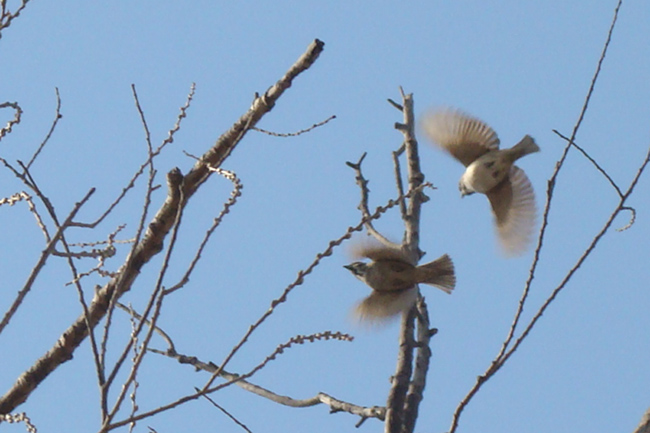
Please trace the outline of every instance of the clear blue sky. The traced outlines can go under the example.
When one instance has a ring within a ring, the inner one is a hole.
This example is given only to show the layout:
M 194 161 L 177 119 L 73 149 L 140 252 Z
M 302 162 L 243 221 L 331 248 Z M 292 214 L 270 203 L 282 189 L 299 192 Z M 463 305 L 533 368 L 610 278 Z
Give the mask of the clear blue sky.
M 92 186 L 99 190 L 81 216 L 92 220 L 119 192 L 146 155 L 144 135 L 129 87 L 135 83 L 155 144 L 167 135 L 193 81 L 198 85 L 195 98 L 177 138 L 156 163 L 161 175 L 176 166 L 186 173 L 193 163 L 182 152 L 202 154 L 249 106 L 254 94 L 274 83 L 316 37 L 325 42 L 325 51 L 315 65 L 298 79 L 258 126 L 278 132 L 298 131 L 335 114 L 337 119 L 309 134 L 287 140 L 250 133 L 223 167 L 237 172 L 245 186 L 240 201 L 217 232 L 189 285 L 165 306 L 160 324 L 171 334 L 180 352 L 218 363 L 250 325 L 327 243 L 360 220 L 354 173 L 345 164 L 368 152 L 364 165 L 374 207 L 396 196 L 390 152 L 400 145 L 402 136 L 392 128 L 401 115 L 385 101 L 399 98 L 398 85 L 413 93 L 418 115 L 430 106 L 456 105 L 491 124 L 507 147 L 530 133 L 543 151 L 521 161 L 543 207 L 547 181 L 565 144 L 552 130 L 569 135 L 578 117 L 612 19 L 616 1 L 484 2 L 480 1 L 392 3 L 271 2 L 264 4 L 224 2 L 47 2 L 34 0 L 0 39 L 0 101 L 19 101 L 24 111 L 22 123 L 0 143 L 0 155 L 10 161 L 27 160 L 47 132 L 55 112 L 55 86 L 61 91 L 63 119 L 32 172 L 62 216 Z M 506 367 L 472 401 L 461 420 L 460 432 L 630 432 L 650 404 L 646 388 L 650 381 L 648 245 L 650 238 L 649 175 L 643 176 L 628 204 L 637 210 L 636 223 L 628 231 L 608 233 Z M 498 351 L 510 325 L 533 255 L 512 259 L 500 256 L 486 199 L 476 196 L 461 200 L 456 187 L 462 166 L 421 140 L 421 155 L 424 174 L 437 187 L 423 211 L 421 247 L 430 260 L 447 251 L 455 261 L 459 285 L 452 296 L 424 288 L 433 324 L 440 330 L 432 341 L 433 356 L 417 431 L 438 433 L 448 430 L 454 408 Z M 377 330 L 360 329 L 348 317 L 351 308 L 368 290 L 342 267 L 349 260 L 343 247 L 316 269 L 255 335 L 228 367 L 244 373 L 293 335 L 338 330 L 356 335 L 354 343 L 326 342 L 294 347 L 255 376 L 253 382 L 298 399 L 322 392 L 363 406 L 383 405 L 395 365 L 398 322 Z M 577 141 L 626 189 L 650 145 L 650 4 L 631 0 L 624 3 L 603 70 Z M 579 153 L 572 151 L 558 179 L 548 233 L 525 318 L 530 316 L 565 275 L 616 206 L 617 196 L 605 179 Z M 21 311 L 0 338 L 0 394 L 5 392 L 21 372 L 50 347 L 81 310 L 64 263 L 53 258 Z M 99 417 L 97 385 L 87 342 L 22 405 L 42 432 L 97 430 Z M 353 431 L 357 419 L 348 414 L 328 414 L 327 408 L 287 409 L 234 387 L 212 396 L 254 431 Z M 4 313 L 43 248 L 43 238 L 23 204 L 0 208 L 0 272 L 3 276 L 1 309 Z M 152 354 L 141 377 L 140 406 L 145 410 L 174 399 L 203 384 L 205 375 Z M 214 177 L 191 202 L 168 286 L 182 273 L 192 250 L 230 192 L 230 182 Z M 141 422 L 135 431 L 242 431 L 205 401 L 197 401 L 165 415 Z M 143 181 L 98 233 L 75 231 L 76 241 L 102 239 L 120 223 L 128 223 L 122 238 L 131 237 L 137 223 L 144 185 Z M 158 256 L 123 301 L 143 305 L 161 260 Z M 399 240 L 402 227 L 394 211 L 377 225 L 386 235 Z M 0 197 L 24 188 L 7 170 L 0 171 Z M 381 424 L 369 419 L 359 431 L 380 432 Z M 162 203 L 164 188 L 154 195 L 154 210 Z M 114 337 L 128 338 L 126 320 Z M 14 114 L 3 109 L 0 124 Z M 627 224 L 626 215 L 615 222 L 615 228 Z

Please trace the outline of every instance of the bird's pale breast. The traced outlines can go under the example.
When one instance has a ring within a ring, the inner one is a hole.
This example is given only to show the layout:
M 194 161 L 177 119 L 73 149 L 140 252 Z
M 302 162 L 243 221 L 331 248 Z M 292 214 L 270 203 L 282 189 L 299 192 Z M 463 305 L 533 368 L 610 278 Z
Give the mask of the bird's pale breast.
M 511 163 L 502 158 L 499 152 L 491 152 L 478 159 L 468 166 L 460 181 L 466 186 L 468 190 L 481 193 L 485 193 L 489 191 L 501 182 L 507 174 Z

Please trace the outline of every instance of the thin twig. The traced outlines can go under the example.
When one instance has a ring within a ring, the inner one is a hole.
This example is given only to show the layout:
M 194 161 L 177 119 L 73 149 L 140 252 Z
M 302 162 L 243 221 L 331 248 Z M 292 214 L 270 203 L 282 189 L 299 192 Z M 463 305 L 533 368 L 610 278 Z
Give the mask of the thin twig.
M 630 218 L 627 224 L 621 227 L 616 229 L 616 231 L 621 232 L 626 230 L 630 228 L 635 223 L 636 219 L 636 212 L 635 208 L 627 206 L 623 206 L 620 210 L 626 210 L 630 212 Z
M 356 174 L 355 178 L 356 182 L 360 189 L 361 195 L 361 200 L 358 208 L 361 212 L 363 217 L 367 217 L 370 214 L 368 206 L 369 196 L 368 180 L 366 180 L 362 173 L 361 165 L 367 154 L 365 151 L 356 163 L 346 162 L 347 165 L 354 170 Z M 373 227 L 372 220 L 368 220 L 365 226 L 368 234 L 372 236 L 382 244 L 390 248 L 399 248 L 399 245 L 397 245 L 384 236 Z M 400 209 L 405 206 L 404 201 L 400 201 Z M 403 195 L 403 191 L 401 191 L 399 195 Z
M 0 16 L 0 39 L 2 36 L 1 31 L 4 29 L 9 27 L 14 19 L 18 17 L 23 10 L 28 4 L 29 0 L 22 0 L 21 4 L 13 13 L 6 10 L 6 4 L 4 0 L 3 0 L 2 7 L 2 13 Z
M 148 326 L 153 326 L 150 320 L 144 317 L 136 311 L 130 306 L 127 306 L 119 302 L 116 302 L 116 306 L 124 311 L 128 313 L 140 321 L 144 321 Z M 175 348 L 171 337 L 158 326 L 154 324 L 154 330 L 167 342 L 169 346 L 168 351 L 175 352 Z M 151 349 L 147 349 L 151 351 L 156 351 Z
M 126 241 L 116 241 L 115 238 L 119 232 L 125 228 L 124 224 L 117 227 L 116 230 L 109 234 L 107 240 L 103 241 L 98 241 L 87 243 L 77 243 L 68 245 L 71 247 L 89 247 L 100 245 L 105 245 L 105 248 L 93 248 L 89 251 L 68 252 L 64 253 L 55 252 L 54 255 L 61 256 L 70 257 L 78 259 L 85 258 L 95 258 L 99 262 L 96 266 L 87 271 L 78 274 L 73 281 L 66 283 L 66 286 L 75 283 L 85 277 L 91 275 L 96 272 L 103 277 L 111 277 L 115 276 L 115 272 L 111 272 L 104 269 L 106 260 L 115 256 L 117 251 L 114 244 L 119 243 L 130 243 L 134 240 Z
M 7 204 L 10 206 L 12 206 L 19 201 L 23 201 L 27 202 L 29 211 L 34 215 L 37 224 L 43 233 L 45 238 L 45 241 L 49 243 L 51 238 L 49 234 L 48 230 L 42 218 L 35 205 L 31 196 L 25 191 L 20 191 L 22 192 L 16 193 L 9 197 L 0 199 L 0 206 Z
M 393 99 L 389 98 L 386 101 L 399 111 L 403 113 L 404 109 L 403 105 L 400 104 L 394 101 Z
M 231 207 L 235 205 L 238 199 L 242 194 L 243 185 L 235 173 L 230 171 L 219 168 L 210 168 L 233 183 L 233 190 L 218 216 L 214 219 L 212 224 L 208 229 L 201 242 L 183 277 L 177 283 L 165 290 L 165 294 L 169 294 L 181 288 L 188 282 L 195 267 L 198 263 L 205 248 L 212 235 L 216 229 L 221 223 L 223 219 L 230 211 Z M 186 155 L 198 160 L 198 158 L 186 152 Z
M 61 100 L 58 87 L 55 88 L 57 103 L 55 114 L 55 117 L 49 130 L 46 136 L 32 156 L 29 162 L 27 163 L 26 168 L 29 169 L 41 152 L 51 137 L 59 121 L 62 117 L 60 110 L 61 108 Z
M 168 131 L 168 135 L 156 149 L 153 149 L 150 137 L 150 133 L 146 119 L 139 100 L 135 85 L 131 85 L 136 108 L 140 117 L 145 133 L 145 141 L 147 145 L 148 151 L 147 159 L 145 160 L 134 174 L 118 196 L 109 206 L 104 213 L 91 223 L 86 223 L 81 226 L 93 228 L 103 221 L 121 201 L 130 189 L 134 188 L 136 180 L 144 173 L 144 170 L 148 167 L 153 170 L 153 159 L 158 156 L 166 146 L 173 143 L 175 134 L 180 130 L 182 120 L 187 117 L 187 110 L 189 109 L 195 93 L 195 84 L 192 83 L 189 94 L 188 94 L 184 105 L 181 107 L 174 126 Z
M 6 134 L 11 133 L 13 126 L 19 124 L 21 120 L 21 116 L 23 112 L 22 108 L 20 106 L 17 102 L 5 102 L 0 104 L 0 109 L 9 107 L 14 109 L 14 119 L 8 121 L 7 125 L 0 129 L 0 141 Z
M 406 147 L 402 146 L 396 151 L 392 151 L 393 162 L 395 173 L 395 177 L 398 194 L 403 194 L 404 190 L 402 177 L 401 168 L 399 161 L 399 157 L 404 151 Z M 400 211 L 403 219 L 407 218 L 407 210 L 406 203 L 402 202 L 400 205 Z
M 567 137 L 562 134 L 553 128 L 553 132 L 572 145 L 586 157 L 596 168 L 609 182 L 616 191 L 621 198 L 622 193 L 619 187 L 604 169 L 581 147 Z
M 72 220 L 81 208 L 88 200 L 95 191 L 94 187 L 78 202 L 74 205 L 71 211 L 52 238 L 43 251 L 37 262 L 32 269 L 23 287 L 19 292 L 16 298 L 4 316 L 0 324 L 0 335 L 22 303 L 24 299 L 31 289 L 35 280 L 42 270 L 55 247 L 56 244 L 63 235 L 64 231 L 68 228 Z
M 376 406 L 370 407 L 362 407 L 336 399 L 324 393 L 320 393 L 314 397 L 305 399 L 295 399 L 291 397 L 278 394 L 244 379 L 240 375 L 229 372 L 221 368 L 220 376 L 246 390 L 257 395 L 286 406 L 298 408 L 314 406 L 321 403 L 330 406 L 332 412 L 343 411 L 360 416 L 362 420 L 369 418 L 377 418 L 383 421 L 385 417 L 385 408 Z M 212 362 L 206 363 L 193 356 L 182 355 L 176 352 L 172 338 L 157 326 L 156 331 L 168 342 L 168 348 L 165 352 L 149 347 L 149 351 L 176 359 L 179 363 L 192 365 L 195 369 L 213 373 L 219 368 Z M 351 341 L 353 337 L 346 334 L 326 332 L 320 335 L 332 334 L 337 339 L 342 339 L 346 341 Z M 318 339 L 315 334 L 310 341 Z M 140 316 L 133 312 L 140 321 Z
M 565 136 L 556 130 L 552 131 L 571 144 L 583 154 L 603 175 L 609 182 L 619 195 L 619 198 L 622 198 L 623 193 L 619 187 L 602 167 L 582 148 Z M 625 206 L 621 208 L 630 212 L 630 219 L 628 223 L 622 227 L 616 229 L 616 231 L 621 232 L 626 230 L 630 228 L 634 223 L 636 219 L 636 211 L 633 207 Z
M 27 432 L 32 433 L 37 433 L 37 429 L 25 412 L 20 413 L 12 414 L 0 414 L 0 421 L 6 422 L 10 424 L 17 423 L 24 423 L 26 428 Z
M 131 331 L 131 344 L 133 352 L 132 362 L 135 364 L 139 358 L 138 339 L 138 326 L 136 322 L 136 317 L 132 308 L 129 304 Z M 131 403 L 131 416 L 135 415 L 138 410 L 137 397 L 137 392 L 139 385 L 136 374 L 134 376 L 132 393 L 129 395 Z M 129 425 L 129 431 L 132 432 L 136 425 L 136 421 Z M 137 368 L 136 373 L 137 375 Z
M 296 132 L 290 133 L 278 133 L 266 130 L 256 127 L 250 128 L 253 130 L 269 135 L 277 137 L 293 137 L 301 135 L 326 124 L 337 117 L 333 115 L 325 120 L 318 123 L 314 124 L 310 127 Z
M 217 408 L 229 418 L 248 433 L 252 433 L 252 432 L 246 425 L 241 422 L 229 412 L 227 410 L 217 403 L 210 397 L 206 395 L 202 396 L 207 400 L 214 406 Z M 196 391 L 199 391 L 199 388 L 195 388 Z
M 106 430 L 114 429 L 135 421 L 143 419 L 168 410 L 193 400 L 195 400 L 206 394 L 212 393 L 249 378 L 282 353 L 288 348 L 296 344 L 301 344 L 318 340 L 332 340 L 351 341 L 352 337 L 347 334 L 336 332 L 325 331 L 321 333 L 304 336 L 298 336 L 294 337 L 287 342 L 278 346 L 273 353 L 268 356 L 248 373 L 240 375 L 233 375 L 228 381 L 215 386 L 211 388 L 202 388 L 194 393 L 183 397 L 173 402 L 155 409 L 115 423 L 106 427 Z M 226 373 L 222 367 L 217 367 L 212 363 L 207 364 L 201 363 L 194 357 L 187 357 L 183 358 L 179 355 L 174 353 L 164 353 L 152 350 L 154 352 L 163 354 L 177 359 L 181 362 L 191 364 L 198 368 L 208 371 L 212 371 L 212 376 L 224 376 Z M 315 401 L 312 405 L 317 404 Z

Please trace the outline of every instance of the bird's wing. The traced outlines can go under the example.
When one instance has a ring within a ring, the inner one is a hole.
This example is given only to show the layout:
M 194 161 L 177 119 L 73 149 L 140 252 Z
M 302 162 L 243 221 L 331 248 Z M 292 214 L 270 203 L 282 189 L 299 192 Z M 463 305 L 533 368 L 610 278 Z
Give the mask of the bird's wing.
M 458 110 L 446 109 L 440 111 L 430 112 L 424 115 L 421 121 L 421 127 L 430 140 L 448 152 L 466 166 L 470 165 L 475 160 L 490 150 L 498 149 L 500 141 L 495 131 L 485 123 Z
M 412 267 L 412 266 L 408 257 L 401 249 L 387 247 L 383 245 L 375 243 L 361 243 L 354 246 L 352 250 L 353 256 L 360 258 L 368 258 L 374 261 L 383 261 L 388 260 L 400 262 Z
M 486 194 L 492 206 L 498 236 L 505 253 L 512 256 L 522 254 L 526 250 L 530 243 L 536 219 L 536 207 L 534 191 L 530 182 L 524 171 L 516 166 L 512 166 L 509 176 Z
M 374 291 L 367 297 L 363 301 L 358 304 L 354 312 L 355 316 L 361 321 L 371 324 L 376 324 L 387 320 L 404 311 L 408 311 L 417 299 L 417 295 L 418 291 L 416 286 L 405 290 L 386 292 L 380 292 Z

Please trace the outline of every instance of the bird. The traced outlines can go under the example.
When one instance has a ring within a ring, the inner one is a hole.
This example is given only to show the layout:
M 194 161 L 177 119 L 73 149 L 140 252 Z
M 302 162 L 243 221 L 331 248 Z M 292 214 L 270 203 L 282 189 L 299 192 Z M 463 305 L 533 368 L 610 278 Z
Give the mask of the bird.
M 525 253 L 531 242 L 537 214 L 534 190 L 530 181 L 523 170 L 516 166 L 514 162 L 526 155 L 540 151 L 539 147 L 530 135 L 526 135 L 514 146 L 508 149 L 499 149 L 500 141 L 495 131 L 484 122 L 459 110 L 453 109 L 444 109 L 424 114 L 421 123 L 423 131 L 432 142 L 447 152 L 464 165 L 466 169 L 459 181 L 459 189 L 462 197 L 476 193 L 485 194 L 490 202 L 497 233 L 502 249 L 507 256 L 517 256 Z
M 454 266 L 450 257 L 446 254 L 431 262 L 420 266 L 413 265 L 404 250 L 380 245 L 367 245 L 357 249 L 357 255 L 371 260 L 369 263 L 359 261 L 343 266 L 359 279 L 371 287 L 372 293 L 358 304 L 354 312 L 360 321 L 371 322 L 383 321 L 408 310 L 414 305 L 417 299 L 418 289 L 417 284 L 421 283 L 435 286 L 450 295 L 455 287 L 456 281 Z

